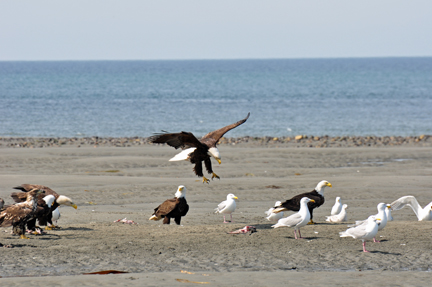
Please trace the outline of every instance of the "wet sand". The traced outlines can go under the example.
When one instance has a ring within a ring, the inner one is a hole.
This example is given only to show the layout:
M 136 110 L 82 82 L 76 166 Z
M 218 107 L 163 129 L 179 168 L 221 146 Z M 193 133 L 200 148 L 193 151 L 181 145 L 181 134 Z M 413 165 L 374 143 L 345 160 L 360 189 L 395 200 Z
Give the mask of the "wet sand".
M 324 217 L 329 214 L 337 195 L 348 205 L 348 224 L 376 213 L 376 205 L 380 202 L 390 203 L 403 195 L 414 195 L 423 206 L 431 201 L 432 148 L 421 146 L 344 147 L 330 148 L 302 148 L 250 143 L 239 143 L 235 145 L 221 145 L 222 164 L 214 167 L 214 171 L 222 178 L 203 185 L 199 178 L 193 176 L 192 165 L 186 162 L 167 162 L 177 152 L 170 147 L 147 145 L 126 147 L 90 146 L 70 146 L 43 148 L 0 148 L 0 197 L 10 204 L 12 187 L 24 183 L 45 184 L 61 194 L 71 197 L 78 206 L 78 210 L 62 206 L 59 224 L 62 228 L 40 236 L 30 235 L 31 240 L 20 240 L 10 234 L 10 228 L 0 228 L 0 244 L 11 244 L 13 248 L 0 248 L 1 255 L 0 282 L 2 286 L 12 286 L 29 282 L 36 286 L 73 285 L 182 286 L 198 284 L 175 281 L 181 279 L 198 282 L 208 282 L 213 285 L 266 286 L 276 283 L 286 283 L 327 285 L 346 284 L 345 280 L 353 280 L 351 285 L 424 285 L 429 283 L 432 258 L 431 222 L 418 222 L 412 210 L 407 208 L 393 213 L 394 221 L 378 234 L 381 243 L 366 242 L 369 254 L 362 253 L 361 240 L 339 237 L 338 232 L 345 230 L 347 224 L 327 224 Z M 324 178 L 334 186 L 325 190 L 326 203 L 313 213 L 317 225 L 302 227 L 303 240 L 295 240 L 292 229 L 284 228 L 272 229 L 264 217 L 264 212 L 278 200 L 285 200 L 299 193 L 310 191 Z M 180 226 L 148 220 L 154 208 L 164 200 L 173 197 L 177 186 L 186 185 L 190 210 Z M 213 212 L 218 203 L 226 198 L 229 192 L 239 197 L 233 223 L 223 224 L 223 217 Z M 250 235 L 234 235 L 226 233 L 246 226 L 254 225 L 259 232 Z M 112 269 L 131 273 L 119 275 L 81 275 L 85 273 Z M 131 225 L 112 222 L 125 217 L 139 224 Z M 182 269 L 195 274 L 181 273 Z M 16 276 L 43 276 L 38 278 Z

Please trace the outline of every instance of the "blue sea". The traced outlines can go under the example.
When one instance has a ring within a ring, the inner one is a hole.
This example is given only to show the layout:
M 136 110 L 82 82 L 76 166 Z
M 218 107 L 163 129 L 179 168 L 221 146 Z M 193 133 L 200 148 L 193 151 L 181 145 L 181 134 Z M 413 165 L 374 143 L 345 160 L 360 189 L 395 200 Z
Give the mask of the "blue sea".
M 162 130 L 171 132 L 190 131 L 199 136 L 244 118 L 249 111 L 252 115 L 245 124 L 229 132 L 227 137 L 260 136 L 327 135 L 331 136 L 354 135 L 361 136 L 370 135 L 381 136 L 390 135 L 407 136 L 425 134 L 432 134 L 432 57 L 420 58 L 375 58 L 311 59 L 149 61 L 83 61 L 33 62 L 0 62 L 0 137 L 84 137 L 88 136 L 115 137 L 149 136 Z

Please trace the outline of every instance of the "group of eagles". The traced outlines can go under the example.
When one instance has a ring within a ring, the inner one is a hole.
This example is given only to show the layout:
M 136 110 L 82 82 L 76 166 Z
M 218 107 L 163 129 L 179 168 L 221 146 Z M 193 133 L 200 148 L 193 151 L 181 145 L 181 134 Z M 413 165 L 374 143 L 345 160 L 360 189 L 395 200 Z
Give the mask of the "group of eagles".
M 18 235 L 22 238 L 26 238 L 26 230 L 31 233 L 36 233 L 40 232 L 40 228 L 36 224 L 37 219 L 39 226 L 47 226 L 46 229 L 51 229 L 57 227 L 52 223 L 53 213 L 59 205 L 68 205 L 77 208 L 70 198 L 58 194 L 48 187 L 40 185 L 26 184 L 13 188 L 23 191 L 11 193 L 11 196 L 17 204 L 4 206 L 4 201 L 0 198 L 0 227 L 13 226 L 13 233 Z M 237 122 L 211 132 L 205 135 L 199 141 L 191 132 L 170 133 L 166 133 L 157 134 L 149 138 L 149 142 L 154 143 L 168 144 L 176 149 L 180 148 L 184 150 L 169 161 L 187 160 L 194 164 L 194 171 L 197 176 L 202 177 L 203 183 L 209 183 L 209 179 L 204 176 L 202 166 L 203 161 L 206 169 L 212 179 L 220 177 L 213 172 L 210 158 L 213 157 L 221 165 L 221 157 L 219 151 L 216 146 L 224 134 L 247 121 L 249 117 L 250 113 L 248 113 L 247 117 Z M 189 207 L 185 198 L 185 187 L 180 185 L 173 199 L 168 199 L 156 208 L 150 220 L 155 220 L 164 219 L 163 224 L 169 224 L 172 217 L 177 224 L 180 224 L 181 218 L 187 214 Z M 306 194 L 302 194 L 288 200 L 276 208 L 280 211 L 285 210 L 289 210 L 298 211 L 300 207 L 300 199 Z M 314 198 L 315 202 L 308 205 L 312 216 L 312 210 L 324 203 L 324 197 L 316 191 L 307 194 L 310 198 Z
M 210 158 L 212 157 L 221 165 L 221 158 L 220 153 L 216 146 L 225 133 L 233 129 L 246 122 L 250 115 L 250 112 L 244 119 L 224 127 L 211 132 L 205 135 L 199 140 L 190 132 L 170 133 L 166 133 L 157 134 L 149 138 L 149 143 L 166 144 L 177 149 L 181 148 L 182 152 L 170 159 L 170 161 L 178 161 L 183 160 L 190 161 L 194 166 L 193 170 L 197 176 L 202 177 L 203 183 L 209 183 L 209 179 L 205 177 L 203 173 L 202 162 L 204 162 L 205 167 L 213 180 L 214 178 L 221 179 L 218 175 L 213 172 L 212 166 Z M 181 217 L 186 215 L 189 209 L 188 205 L 185 198 L 185 190 L 184 186 L 180 186 L 173 199 L 168 199 L 156 208 L 150 220 L 158 220 L 164 218 L 163 224 L 170 224 L 170 218 L 174 218 L 176 223 L 180 225 Z M 313 215 L 313 209 L 324 204 L 324 196 L 318 191 L 315 190 L 311 192 L 298 195 L 286 201 L 279 206 L 274 207 L 277 213 L 286 210 L 298 211 L 300 208 L 300 201 L 302 197 L 307 196 L 315 201 L 308 204 L 311 215 L 311 223 L 313 223 L 312 219 Z
M 10 195 L 15 202 L 13 205 L 4 205 L 4 200 L 0 198 L 0 227 L 13 227 L 13 234 L 19 235 L 23 239 L 29 239 L 26 236 L 26 231 L 30 233 L 37 234 L 42 232 L 40 226 L 46 226 L 45 229 L 50 230 L 57 227 L 53 223 L 53 212 L 58 216 L 54 216 L 55 221 L 60 216 L 57 208 L 61 205 L 71 206 L 76 209 L 78 208 L 69 197 L 57 194 L 57 193 L 48 187 L 40 185 L 28 184 L 24 184 L 13 188 L 22 191 L 20 192 L 14 192 Z M 37 220 L 39 226 L 35 225 Z

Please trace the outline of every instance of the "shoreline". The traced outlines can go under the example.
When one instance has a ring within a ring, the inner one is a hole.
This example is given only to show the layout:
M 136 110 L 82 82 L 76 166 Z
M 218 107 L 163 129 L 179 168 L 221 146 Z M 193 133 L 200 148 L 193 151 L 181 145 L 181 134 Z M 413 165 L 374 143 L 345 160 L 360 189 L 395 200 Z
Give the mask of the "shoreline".
M 418 136 L 338 136 L 334 137 L 324 136 L 300 135 L 288 137 L 269 137 L 271 136 L 255 137 L 248 136 L 242 137 L 234 137 L 230 138 L 226 137 L 221 138 L 218 145 L 242 145 L 262 147 L 266 146 L 271 147 L 292 147 L 327 148 L 350 147 L 377 147 L 398 146 L 413 147 L 417 146 L 432 147 L 432 135 L 427 135 L 423 134 Z M 58 147 L 84 147 L 88 146 L 99 147 L 108 146 L 123 147 L 127 147 L 147 145 L 155 145 L 148 142 L 148 137 L 49 137 L 0 137 L 0 148 L 35 148 Z

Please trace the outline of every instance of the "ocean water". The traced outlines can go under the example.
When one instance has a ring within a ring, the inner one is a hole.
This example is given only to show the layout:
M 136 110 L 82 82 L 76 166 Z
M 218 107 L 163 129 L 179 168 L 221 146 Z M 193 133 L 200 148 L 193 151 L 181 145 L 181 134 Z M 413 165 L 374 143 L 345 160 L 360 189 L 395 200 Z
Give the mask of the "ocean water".
M 432 58 L 422 58 L 309 59 L 234 60 L 144 61 L 0 62 L 0 137 L 23 137 L 146 136 L 164 130 L 171 132 L 190 131 L 199 136 L 244 118 L 249 111 L 252 115 L 245 124 L 229 132 L 227 137 L 255 136 L 328 135 L 332 136 L 353 135 L 398 135 L 402 136 L 432 134 Z

